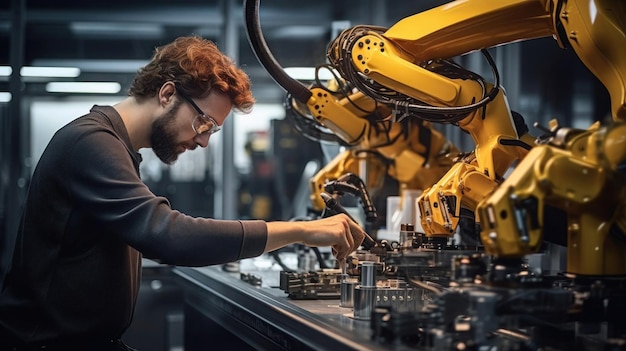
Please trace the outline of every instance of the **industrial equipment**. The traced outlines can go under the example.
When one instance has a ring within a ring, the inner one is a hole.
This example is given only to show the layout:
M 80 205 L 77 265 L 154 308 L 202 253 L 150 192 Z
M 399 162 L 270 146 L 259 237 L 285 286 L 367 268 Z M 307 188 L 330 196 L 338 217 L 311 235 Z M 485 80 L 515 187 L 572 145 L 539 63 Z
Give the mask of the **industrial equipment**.
M 403 116 L 432 122 L 453 124 L 470 134 L 476 146 L 474 151 L 460 158 L 444 176 L 426 188 L 418 200 L 421 217 L 421 225 L 429 238 L 448 238 L 456 232 L 459 220 L 462 215 L 473 217 L 476 205 L 502 181 L 504 174 L 513 163 L 523 158 L 534 143 L 534 138 L 530 136 L 522 117 L 509 109 L 504 90 L 499 86 L 499 73 L 487 50 L 482 51 L 493 70 L 495 82 L 490 83 L 480 76 L 463 68 L 445 56 L 423 57 L 419 36 L 410 24 L 425 29 L 424 15 L 419 14 L 405 19 L 388 29 L 362 25 L 345 30 L 331 43 L 327 55 L 332 65 L 361 91 L 379 103 L 401 112 Z M 447 19 L 466 21 L 461 16 L 467 16 L 465 9 L 453 14 L 451 9 L 428 15 L 437 17 L 438 25 L 449 26 L 457 23 L 447 23 Z M 489 4 L 496 8 L 503 5 Z M 455 43 L 449 43 L 452 48 Z
M 311 128 L 326 128 L 334 134 L 338 142 L 346 148 L 318 172 L 310 181 L 312 205 L 314 209 L 319 211 L 324 207 L 320 197 L 326 183 L 337 179 L 346 174 L 355 174 L 364 180 L 371 195 L 375 197 L 382 186 L 387 175 L 399 182 L 398 194 L 407 189 L 423 190 L 443 175 L 453 163 L 453 159 L 458 154 L 459 150 L 428 122 L 410 118 L 396 119 L 393 111 L 357 91 L 353 91 L 348 82 L 338 79 L 341 88 L 333 89 L 334 81 L 327 84 L 320 82 L 308 88 L 318 98 L 305 104 L 297 100 L 291 93 L 288 97 L 288 104 L 299 117 L 298 121 L 306 120 Z
M 287 101 L 288 113 L 297 129 L 310 138 L 317 140 L 334 140 L 347 148 L 321 169 L 310 181 L 312 205 L 314 210 L 320 211 L 325 207 L 320 195 L 326 183 L 349 173 L 359 176 L 365 183 L 373 198 L 382 187 L 385 177 L 389 176 L 398 182 L 399 186 L 397 193 L 401 195 L 407 190 L 423 190 L 439 179 L 450 167 L 459 151 L 436 129 L 429 122 L 398 115 L 396 109 L 390 109 L 387 105 L 379 103 L 355 89 L 351 82 L 340 76 L 325 83 L 317 78 L 315 84 L 308 86 L 288 76 L 268 51 L 262 35 L 257 35 L 260 31 L 248 30 L 252 44 L 259 58 L 277 81 L 287 92 Z M 322 63 L 316 70 L 327 69 L 336 75 L 336 70 Z M 255 22 L 254 16 L 248 16 L 251 24 Z M 409 207 L 415 204 L 402 204 Z M 260 29 L 258 21 L 255 26 Z
M 391 124 L 397 128 L 406 119 L 455 124 L 472 136 L 476 147 L 469 155 L 460 155 L 452 166 L 419 199 L 424 236 L 405 227 L 401 242 L 380 242 L 374 247 L 354 253 L 341 280 L 354 287 L 341 302 L 353 306 L 355 318 L 371 320 L 372 338 L 391 348 L 430 350 L 620 350 L 626 347 L 626 192 L 626 49 L 626 3 L 619 0 L 457 0 L 402 19 L 390 28 L 360 25 L 346 30 L 331 43 L 327 57 L 341 80 L 351 83 L 351 92 L 378 109 L 392 111 Z M 528 134 L 522 119 L 509 108 L 494 65 L 486 48 L 539 37 L 553 37 L 561 48 L 571 48 L 607 89 L 611 99 L 612 120 L 592 125 L 584 130 L 561 127 L 554 121 L 545 135 L 536 140 Z M 245 1 L 249 40 L 260 60 L 277 82 L 301 104 L 308 106 L 312 116 L 345 140 L 356 142 L 367 132 L 367 123 L 361 119 L 341 119 L 323 110 L 326 106 L 336 106 L 325 90 L 311 89 L 288 77 L 271 55 L 261 33 L 258 17 L 258 0 Z M 538 252 L 551 233 L 544 233 L 546 206 L 564 213 L 567 220 L 567 268 L 555 275 L 546 275 L 528 264 L 527 255 Z M 495 74 L 493 83 L 453 63 L 451 57 L 478 50 L 483 51 Z M 462 214 L 476 215 L 480 228 L 480 246 L 457 245 L 449 240 Z

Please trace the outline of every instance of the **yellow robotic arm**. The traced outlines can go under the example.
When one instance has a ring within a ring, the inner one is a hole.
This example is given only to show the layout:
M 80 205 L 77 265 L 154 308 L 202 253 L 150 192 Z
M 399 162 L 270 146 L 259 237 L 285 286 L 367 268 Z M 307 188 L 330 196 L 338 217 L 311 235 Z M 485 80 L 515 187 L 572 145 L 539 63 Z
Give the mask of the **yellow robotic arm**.
M 423 189 L 437 180 L 446 172 L 458 150 L 427 122 L 397 116 L 396 112 L 359 91 L 349 88 L 351 82 L 338 77 L 323 86 L 321 82 L 313 86 L 306 86 L 288 76 L 272 56 L 262 36 L 258 19 L 258 1 L 253 4 L 247 0 L 245 4 L 246 21 L 250 42 L 258 58 L 272 76 L 291 96 L 290 106 L 296 111 L 331 131 L 347 146 L 348 150 L 340 154 L 313 177 L 310 182 L 312 203 L 315 210 L 322 210 L 325 205 L 321 195 L 326 183 L 348 173 L 356 174 L 363 180 L 370 194 L 374 195 L 383 184 L 386 173 L 400 183 L 400 195 L 404 189 Z
M 549 218 L 544 218 L 544 209 L 548 204 L 565 212 L 567 219 L 567 272 L 578 275 L 601 276 L 626 274 L 626 198 L 626 181 L 624 169 L 626 162 L 626 127 L 624 123 L 626 119 L 626 48 L 626 3 L 618 0 L 570 1 L 545 1 L 553 22 L 553 33 L 561 46 L 573 48 L 582 61 L 606 87 L 610 95 L 613 124 L 601 126 L 597 123 L 586 130 L 561 129 L 554 120 L 550 130 L 554 134 L 545 145 L 536 146 L 510 176 L 494 193 L 478 205 L 477 212 L 482 223 L 481 238 L 488 252 L 497 257 L 518 258 L 537 251 L 544 237 L 544 228 Z
M 611 99 L 611 111 L 614 121 L 626 122 L 626 49 L 626 2 L 619 0 L 577 0 L 561 1 L 553 0 L 551 4 L 552 17 L 558 28 L 562 28 L 558 37 L 560 45 L 573 48 L 577 55 L 586 66 L 606 87 Z
M 609 89 L 612 101 L 612 111 L 616 120 L 623 120 L 626 111 L 624 85 L 626 54 L 623 27 L 624 3 L 618 0 L 593 1 L 523 0 L 481 1 L 477 0 L 458 0 L 403 19 L 388 29 L 364 26 L 358 26 L 345 31 L 329 47 L 328 58 L 346 78 L 354 82 L 358 89 L 377 101 L 399 110 L 403 108 L 414 116 L 434 122 L 453 123 L 471 134 L 476 146 L 473 155 L 462 159 L 441 180 L 425 191 L 419 201 L 422 218 L 422 225 L 429 236 L 447 236 L 454 232 L 462 209 L 475 210 L 477 204 L 496 188 L 505 172 L 514 162 L 523 158 L 533 144 L 533 138 L 523 132 L 512 120 L 505 97 L 496 80 L 495 86 L 490 86 L 479 78 L 460 71 L 444 59 L 472 51 L 521 40 L 551 36 L 563 47 L 572 47 L 583 61 Z
M 423 72 L 416 76 L 416 66 L 437 58 L 448 58 L 481 49 L 522 40 L 545 37 L 553 37 L 561 47 L 572 47 L 581 60 L 607 88 L 612 100 L 612 116 L 621 121 L 626 120 L 626 57 L 624 29 L 624 16 L 626 5 L 623 0 L 457 0 L 405 18 L 383 32 L 373 33 L 361 38 L 358 44 L 359 52 L 352 55 L 351 61 L 371 78 L 384 85 L 394 87 L 408 95 L 423 99 L 427 102 L 434 100 L 448 102 L 450 106 L 458 95 L 458 86 L 435 75 L 425 78 Z M 335 45 L 330 57 L 340 57 L 342 49 L 341 45 Z
M 309 87 L 316 99 L 309 99 L 306 105 L 295 101 L 291 101 L 292 108 L 305 118 L 314 118 L 316 122 L 330 130 L 349 148 L 338 155 L 314 176 L 310 182 L 311 192 L 310 196 L 314 209 L 320 211 L 325 207 L 321 194 L 326 183 L 349 173 L 355 174 L 363 179 L 371 196 L 375 196 L 377 191 L 383 186 L 385 176 L 388 175 L 399 182 L 399 194 L 406 189 L 415 189 L 422 190 L 438 180 L 451 166 L 458 149 L 448 142 L 441 133 L 432 127 L 430 123 L 413 119 L 395 120 L 391 111 L 360 92 L 354 92 L 344 96 L 339 92 L 346 89 L 339 89 L 333 80 L 325 87 Z
M 626 274 L 625 240 L 626 236 L 626 175 L 623 168 L 626 163 L 626 124 L 622 123 L 599 127 L 597 123 L 587 130 L 575 130 L 553 126 L 557 134 L 550 144 L 536 146 L 497 190 L 477 207 L 482 224 L 481 239 L 487 251 L 497 257 L 518 258 L 537 251 L 543 239 L 543 228 L 548 218 L 544 218 L 544 206 L 549 205 L 565 210 L 567 217 L 567 272 L 584 275 L 617 275 Z
M 458 153 L 458 149 L 448 142 L 442 134 L 431 127 L 429 123 L 412 120 L 407 120 L 402 123 L 387 121 L 378 122 L 376 129 L 370 124 L 360 142 L 339 154 L 319 171 L 310 181 L 311 191 L 311 199 L 314 209 L 319 210 L 324 209 L 324 203 L 320 195 L 324 190 L 324 185 L 329 181 L 334 180 L 347 173 L 352 173 L 360 176 L 364 181 L 371 196 L 375 196 L 377 191 L 383 186 L 385 175 L 388 175 L 399 182 L 399 194 L 406 189 L 417 189 L 422 190 L 438 180 L 449 168 L 453 164 L 453 159 Z
M 521 15 L 531 19 L 531 25 L 522 27 L 517 34 L 510 33 L 516 26 L 505 21 L 509 35 L 501 41 L 550 34 L 550 16 L 546 14 L 541 3 L 525 1 L 480 2 L 458 1 L 406 18 L 386 31 L 376 27 L 358 26 L 345 31 L 330 45 L 328 58 L 341 74 L 356 85 L 358 89 L 382 104 L 411 116 L 437 123 L 454 123 L 470 134 L 476 146 L 472 154 L 453 166 L 444 177 L 424 191 L 419 200 L 423 228 L 428 236 L 449 236 L 455 232 L 463 208 L 474 211 L 477 204 L 496 187 L 509 167 L 516 161 L 522 159 L 533 145 L 534 139 L 528 135 L 522 120 L 516 121 L 508 105 L 504 91 L 498 84 L 497 69 L 495 85 L 453 63 L 440 58 L 492 45 L 495 39 L 490 35 L 485 37 L 485 43 L 479 44 L 473 33 L 487 29 L 483 22 L 492 19 L 502 20 L 502 15 L 517 18 Z M 435 45 L 435 49 L 442 49 L 441 53 L 430 51 L 423 56 L 432 44 L 432 38 L 440 36 L 444 39 L 457 38 L 442 45 Z M 464 30 L 471 34 L 468 41 L 458 39 Z M 428 32 L 421 33 L 419 28 L 428 28 Z M 495 66 L 487 54 L 490 65 Z

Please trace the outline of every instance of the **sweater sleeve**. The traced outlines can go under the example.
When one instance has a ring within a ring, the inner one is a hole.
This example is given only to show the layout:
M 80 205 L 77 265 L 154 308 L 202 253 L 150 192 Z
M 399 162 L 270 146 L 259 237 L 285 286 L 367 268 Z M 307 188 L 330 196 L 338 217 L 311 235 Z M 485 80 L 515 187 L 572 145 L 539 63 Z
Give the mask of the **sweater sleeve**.
M 154 195 L 140 178 L 127 148 L 115 135 L 105 130 L 99 130 L 88 133 L 78 134 L 65 158 L 71 177 L 66 181 L 67 190 L 72 194 L 77 208 L 107 235 L 117 235 L 145 256 L 168 264 L 192 266 L 200 266 L 224 263 L 260 255 L 264 250 L 267 238 L 267 227 L 264 221 L 257 220 L 241 221 L 191 217 L 172 209 L 167 199 Z

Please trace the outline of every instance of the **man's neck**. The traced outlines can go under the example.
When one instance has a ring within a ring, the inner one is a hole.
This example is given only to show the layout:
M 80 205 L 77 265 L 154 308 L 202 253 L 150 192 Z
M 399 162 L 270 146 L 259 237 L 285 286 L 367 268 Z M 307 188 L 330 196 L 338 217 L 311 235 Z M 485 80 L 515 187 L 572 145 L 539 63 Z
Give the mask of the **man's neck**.
M 151 116 L 152 107 L 149 101 L 139 103 L 135 97 L 127 97 L 127 98 L 118 103 L 113 106 L 120 115 L 124 123 L 130 138 L 133 148 L 137 151 L 142 148 L 147 148 L 151 147 L 150 140 L 151 127 L 152 123 Z

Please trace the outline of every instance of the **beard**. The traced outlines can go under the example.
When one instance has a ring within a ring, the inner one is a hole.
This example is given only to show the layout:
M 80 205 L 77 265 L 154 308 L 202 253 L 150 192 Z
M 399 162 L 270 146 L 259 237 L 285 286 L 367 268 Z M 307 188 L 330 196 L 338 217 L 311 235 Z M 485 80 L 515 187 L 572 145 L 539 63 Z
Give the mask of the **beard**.
M 177 131 L 175 124 L 176 115 L 181 104 L 179 101 L 171 109 L 155 120 L 152 126 L 152 131 L 150 136 L 152 149 L 156 156 L 163 162 L 168 165 L 174 164 L 178 157 L 176 137 Z

